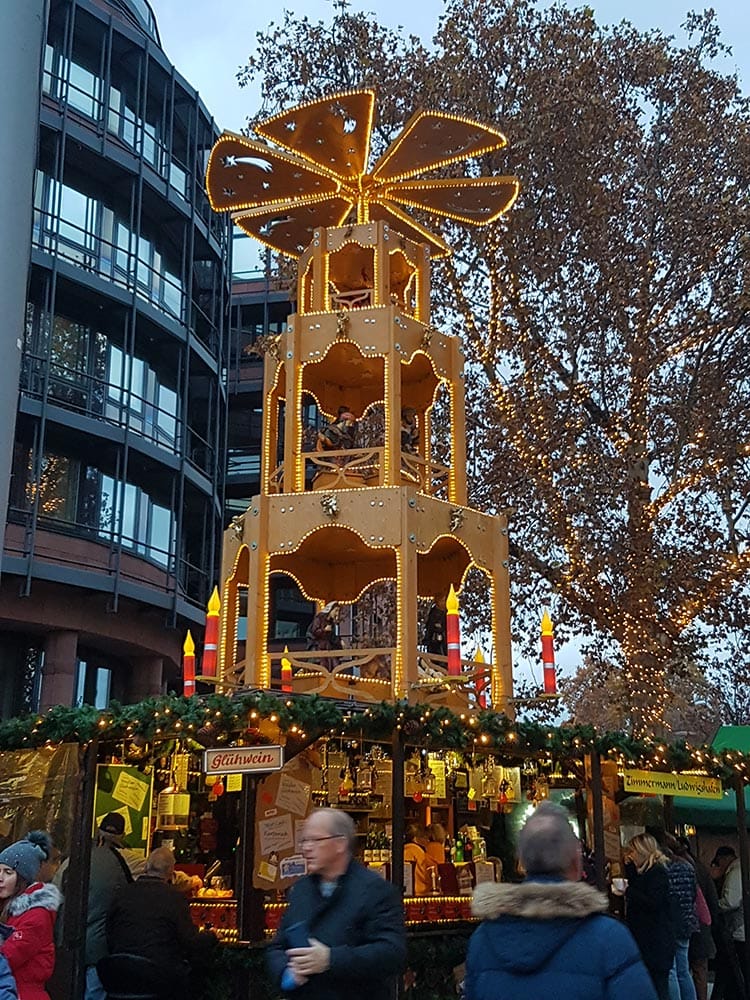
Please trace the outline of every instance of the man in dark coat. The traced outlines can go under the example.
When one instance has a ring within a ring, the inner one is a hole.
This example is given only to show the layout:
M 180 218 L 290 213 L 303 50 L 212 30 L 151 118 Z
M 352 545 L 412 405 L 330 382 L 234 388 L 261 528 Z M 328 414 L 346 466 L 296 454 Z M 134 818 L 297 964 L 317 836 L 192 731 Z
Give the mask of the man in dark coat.
M 175 864 L 173 852 L 166 848 L 156 848 L 148 857 L 144 874 L 117 894 L 107 918 L 107 938 L 110 954 L 124 954 L 135 955 L 151 960 L 162 971 L 153 985 L 158 986 L 168 983 L 175 997 L 183 998 L 190 995 L 190 968 L 188 961 L 199 960 L 216 943 L 213 935 L 199 931 L 192 921 L 187 898 L 170 883 L 174 873 Z
M 126 823 L 122 814 L 113 812 L 105 815 L 101 821 L 91 851 L 86 926 L 85 952 L 86 982 L 84 1000 L 106 1000 L 106 992 L 98 976 L 96 965 L 107 953 L 106 930 L 107 914 L 117 894 L 134 880 L 121 853 Z M 53 882 L 65 895 L 68 890 L 68 862 L 66 861 L 55 874 Z M 61 941 L 64 912 L 63 905 L 55 930 L 57 942 Z
M 388 1000 L 393 994 L 394 978 L 405 969 L 406 953 L 402 902 L 394 887 L 352 859 L 356 831 L 351 818 L 342 810 L 322 809 L 312 813 L 305 822 L 301 847 L 307 864 L 307 874 L 294 885 L 281 925 L 268 950 L 268 962 L 273 982 L 286 994 L 305 1000 L 349 1000 L 365 996 L 370 1000 Z M 300 935 L 309 943 L 304 947 L 298 939 Z
M 578 881 L 581 868 L 580 846 L 563 808 L 543 801 L 528 820 L 519 837 L 520 861 L 528 876 L 523 884 L 483 884 L 475 889 L 472 912 L 484 921 L 470 939 L 466 965 L 465 993 L 467 1000 L 634 1000 L 656 1000 L 655 990 L 632 937 L 626 927 L 607 915 L 607 898 L 590 886 Z

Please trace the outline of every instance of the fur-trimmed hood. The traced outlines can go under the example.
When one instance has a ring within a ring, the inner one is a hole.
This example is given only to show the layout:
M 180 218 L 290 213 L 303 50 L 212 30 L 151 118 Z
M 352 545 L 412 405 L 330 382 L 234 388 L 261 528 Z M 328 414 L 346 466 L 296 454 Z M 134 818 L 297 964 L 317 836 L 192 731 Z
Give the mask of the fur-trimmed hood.
M 18 917 L 32 908 L 40 907 L 55 912 L 60 908 L 63 898 L 59 890 L 51 883 L 34 883 L 24 892 L 11 901 L 8 908 L 8 917 Z
M 552 955 L 565 948 L 589 919 L 600 920 L 607 910 L 607 899 L 588 884 L 547 877 L 529 880 L 521 884 L 482 884 L 475 890 L 472 907 L 473 914 L 483 920 L 476 933 L 491 966 L 515 974 L 531 974 L 542 968 Z
M 586 883 L 565 881 L 540 881 L 530 880 L 520 884 L 498 883 L 485 883 L 478 886 L 473 895 L 472 914 L 481 919 L 496 919 L 501 916 L 506 916 L 537 920 L 549 920 L 561 918 L 581 919 L 596 913 L 605 913 L 609 910 L 606 897 Z

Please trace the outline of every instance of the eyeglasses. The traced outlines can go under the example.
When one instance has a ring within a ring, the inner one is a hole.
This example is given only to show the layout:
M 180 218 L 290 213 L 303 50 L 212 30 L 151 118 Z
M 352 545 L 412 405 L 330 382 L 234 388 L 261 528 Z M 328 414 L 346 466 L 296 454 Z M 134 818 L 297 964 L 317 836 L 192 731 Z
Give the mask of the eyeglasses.
M 331 836 L 315 837 L 302 837 L 300 842 L 302 845 L 307 844 L 314 844 L 333 839 L 341 839 L 343 835 L 329 835 Z

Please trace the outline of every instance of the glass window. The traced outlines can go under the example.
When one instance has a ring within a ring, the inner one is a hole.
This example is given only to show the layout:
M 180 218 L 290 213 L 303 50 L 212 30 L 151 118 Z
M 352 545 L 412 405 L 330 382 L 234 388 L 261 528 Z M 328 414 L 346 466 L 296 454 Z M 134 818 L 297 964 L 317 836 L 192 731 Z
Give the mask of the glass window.
M 69 64 L 68 82 L 69 81 L 67 100 L 69 105 L 91 118 L 98 118 L 100 111 L 101 89 L 101 80 L 93 73 L 74 62 Z
M 115 528 L 115 514 L 117 507 L 117 483 L 114 478 L 106 475 L 99 475 L 99 503 L 98 508 L 99 534 L 104 538 L 111 538 Z
M 166 566 L 168 562 L 169 553 L 171 546 L 171 539 L 172 521 L 171 512 L 166 508 L 152 503 L 151 512 L 151 520 L 149 538 L 151 547 L 150 556 L 157 563 Z
M 165 269 L 163 272 L 163 282 L 161 299 L 162 305 L 178 319 L 181 317 L 182 309 L 182 290 L 179 280 L 176 276 Z
M 87 196 L 76 190 L 66 185 L 62 185 L 60 199 L 60 226 L 59 230 L 61 238 L 66 239 L 77 245 L 84 245 L 89 218 L 89 200 Z
M 38 483 L 34 481 L 32 464 L 28 470 L 27 487 L 27 501 L 31 506 L 38 494 L 39 517 L 66 522 L 75 523 L 76 517 L 79 464 L 66 456 L 47 453 L 42 458 Z
M 176 392 L 160 384 L 158 391 L 158 410 L 157 419 L 159 440 L 174 445 L 176 441 L 176 430 L 177 396 Z
M 109 705 L 112 672 L 109 668 L 84 660 L 79 660 L 77 666 L 75 705 L 79 707 L 85 704 L 91 705 L 98 709 L 104 709 Z
M 183 197 L 187 197 L 187 173 L 172 160 L 169 167 L 169 184 Z

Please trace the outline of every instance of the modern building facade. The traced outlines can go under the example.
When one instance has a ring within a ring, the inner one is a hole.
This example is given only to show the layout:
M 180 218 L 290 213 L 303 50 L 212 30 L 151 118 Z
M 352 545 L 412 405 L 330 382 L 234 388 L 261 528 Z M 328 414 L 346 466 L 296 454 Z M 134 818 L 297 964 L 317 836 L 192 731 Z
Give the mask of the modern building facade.
M 179 685 L 180 651 L 186 628 L 200 632 L 216 573 L 223 522 L 230 278 L 229 225 L 210 211 L 203 187 L 206 159 L 218 132 L 205 106 L 161 50 L 154 14 L 145 0 L 50 0 L 44 45 L 29 284 L 24 328 L 2 328 L 0 346 L 22 342 L 22 359 L 0 590 L 0 715 L 57 704 L 105 703 L 112 697 L 130 701 Z
M 226 524 L 246 511 L 252 499 L 261 493 L 260 474 L 262 443 L 263 383 L 263 337 L 275 337 L 283 332 L 288 317 L 294 311 L 296 287 L 290 277 L 284 277 L 271 268 L 270 254 L 266 254 L 263 266 L 258 267 L 257 248 L 247 235 L 236 229 L 234 236 L 230 337 L 227 382 L 229 410 L 227 442 L 227 465 L 225 511 Z M 283 575 L 274 579 L 272 587 L 268 643 L 274 648 L 305 648 L 307 629 L 315 613 L 315 605 L 304 598 L 294 580 Z M 306 425 L 314 427 L 321 421 L 316 406 L 309 400 L 305 414 Z M 241 632 L 245 632 L 247 609 L 242 608 Z

